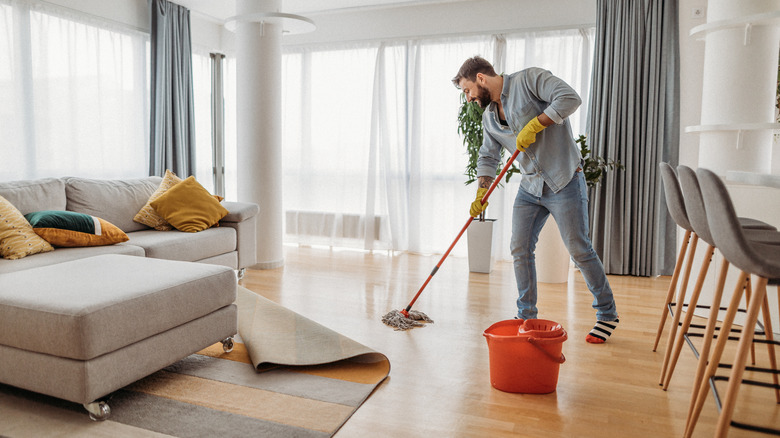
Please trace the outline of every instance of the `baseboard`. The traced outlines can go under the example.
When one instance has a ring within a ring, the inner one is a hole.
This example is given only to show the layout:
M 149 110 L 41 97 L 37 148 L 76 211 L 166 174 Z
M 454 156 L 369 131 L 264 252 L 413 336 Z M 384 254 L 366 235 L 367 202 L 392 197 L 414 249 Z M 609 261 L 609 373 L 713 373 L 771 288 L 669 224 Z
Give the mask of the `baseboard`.
M 275 269 L 284 266 L 284 258 L 278 260 L 265 262 L 260 262 L 256 264 L 251 266 L 250 269 L 266 270 L 271 269 Z

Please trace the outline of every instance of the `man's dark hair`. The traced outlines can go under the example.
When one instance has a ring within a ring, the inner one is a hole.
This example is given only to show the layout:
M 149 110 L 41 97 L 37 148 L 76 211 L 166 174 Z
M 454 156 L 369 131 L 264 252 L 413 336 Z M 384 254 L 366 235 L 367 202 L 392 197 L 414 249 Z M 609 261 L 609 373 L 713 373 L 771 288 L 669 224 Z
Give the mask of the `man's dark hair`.
M 452 80 L 453 84 L 458 88 L 460 88 L 460 81 L 464 78 L 471 81 L 476 81 L 476 77 L 479 72 L 489 76 L 497 76 L 497 75 L 492 65 L 485 59 L 479 56 L 474 56 L 474 57 L 467 59 L 460 68 L 457 74 Z

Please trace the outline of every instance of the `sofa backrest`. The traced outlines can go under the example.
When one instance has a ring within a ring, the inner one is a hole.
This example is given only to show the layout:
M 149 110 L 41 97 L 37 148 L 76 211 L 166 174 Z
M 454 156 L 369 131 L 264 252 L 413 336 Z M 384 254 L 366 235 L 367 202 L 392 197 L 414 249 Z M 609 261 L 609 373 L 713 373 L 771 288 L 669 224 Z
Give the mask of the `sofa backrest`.
M 144 207 L 150 197 L 161 183 L 162 178 L 157 176 L 135 179 L 107 180 L 72 177 L 62 178 L 65 182 L 65 190 L 67 201 L 67 210 L 84 213 L 101 218 L 115 225 L 126 232 L 150 229 L 145 225 L 134 222 L 133 219 L 140 209 Z
M 66 210 L 66 197 L 65 184 L 63 180 L 56 178 L 42 178 L 44 179 L 13 181 L 0 183 L 0 195 L 5 198 L 23 214 L 44 210 Z

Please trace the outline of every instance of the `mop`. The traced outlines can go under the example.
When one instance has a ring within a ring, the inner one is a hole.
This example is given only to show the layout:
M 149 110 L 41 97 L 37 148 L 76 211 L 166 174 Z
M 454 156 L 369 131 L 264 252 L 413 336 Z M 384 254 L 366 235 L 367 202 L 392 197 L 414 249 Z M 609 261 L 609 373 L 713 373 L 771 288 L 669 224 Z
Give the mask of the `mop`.
M 411 309 L 417 299 L 439 269 L 460 238 L 474 219 L 474 217 L 470 216 L 467 221 L 454 240 L 432 271 L 426 280 L 406 308 L 402 310 L 393 310 L 386 314 L 382 318 L 382 322 L 396 330 L 407 330 L 416 327 L 424 326 L 425 323 L 434 323 L 425 313 Z M 516 150 L 507 162 L 480 202 L 484 205 L 491 194 L 499 182 L 511 166 L 520 151 Z

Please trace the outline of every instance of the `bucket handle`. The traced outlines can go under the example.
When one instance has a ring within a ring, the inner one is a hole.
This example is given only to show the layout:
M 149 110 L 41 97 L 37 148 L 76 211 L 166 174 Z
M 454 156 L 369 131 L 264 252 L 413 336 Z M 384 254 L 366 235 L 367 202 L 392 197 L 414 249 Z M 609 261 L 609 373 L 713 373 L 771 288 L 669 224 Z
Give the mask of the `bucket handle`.
M 553 361 L 562 365 L 566 360 L 566 359 L 562 352 L 560 357 L 556 357 L 554 356 L 546 350 L 540 347 L 538 344 L 548 343 L 550 342 L 543 342 L 548 340 L 546 339 L 540 339 L 529 337 L 528 342 L 549 357 Z

